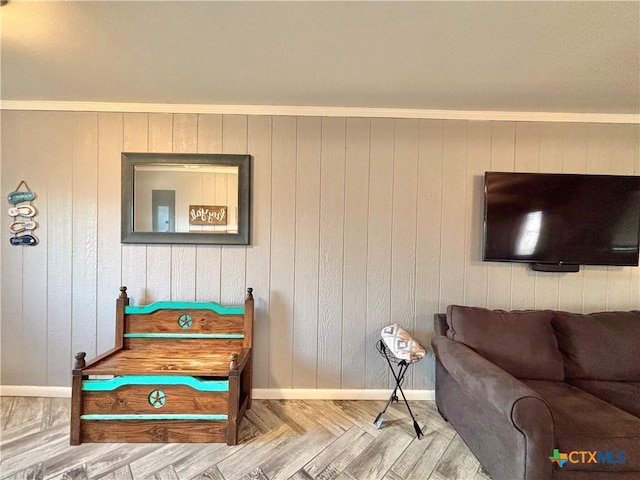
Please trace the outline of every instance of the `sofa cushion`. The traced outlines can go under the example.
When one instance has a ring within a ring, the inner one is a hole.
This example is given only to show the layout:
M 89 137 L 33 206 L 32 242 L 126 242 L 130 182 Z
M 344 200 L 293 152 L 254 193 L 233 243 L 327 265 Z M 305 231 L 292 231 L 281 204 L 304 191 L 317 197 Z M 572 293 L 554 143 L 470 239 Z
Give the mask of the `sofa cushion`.
M 549 380 L 564 380 L 564 369 L 562 359 L 551 323 L 552 311 L 505 311 L 452 305 L 447 308 L 447 336 L 468 346 L 517 378 Z
M 610 381 L 640 381 L 640 311 L 606 312 L 587 314 L 581 314 L 562 312 L 554 312 L 552 322 L 565 363 L 565 377 L 570 378 Z
M 615 382 L 594 380 L 572 379 L 568 379 L 569 383 L 619 408 L 640 418 L 640 382 Z
M 523 380 L 523 382 L 542 397 L 550 406 L 555 428 L 555 446 L 560 453 L 581 452 L 598 452 L 602 461 L 594 464 L 593 457 L 586 453 L 583 458 L 581 453 L 573 454 L 560 470 L 564 471 L 573 470 L 600 472 L 640 472 L 640 456 L 637 449 L 640 444 L 640 419 L 594 396 L 564 382 L 554 382 L 530 380 Z M 558 469 L 559 465 L 554 465 L 554 469 Z

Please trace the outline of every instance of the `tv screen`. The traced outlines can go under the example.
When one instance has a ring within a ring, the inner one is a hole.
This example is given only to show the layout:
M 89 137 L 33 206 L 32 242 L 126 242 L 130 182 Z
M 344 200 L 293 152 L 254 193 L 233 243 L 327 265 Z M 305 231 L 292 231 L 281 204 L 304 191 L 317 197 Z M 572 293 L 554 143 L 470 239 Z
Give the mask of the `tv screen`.
M 484 261 L 526 262 L 559 265 L 606 265 L 637 266 L 639 255 L 640 217 L 640 176 L 486 172 L 485 179 Z

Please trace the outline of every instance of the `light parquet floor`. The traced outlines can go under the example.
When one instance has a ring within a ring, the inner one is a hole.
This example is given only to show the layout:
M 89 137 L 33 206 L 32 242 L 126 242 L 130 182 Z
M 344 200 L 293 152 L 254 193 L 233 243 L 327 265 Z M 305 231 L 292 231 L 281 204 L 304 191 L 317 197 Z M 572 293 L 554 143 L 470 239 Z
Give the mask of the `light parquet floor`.
M 416 439 L 411 420 L 403 404 L 393 405 L 388 409 L 381 429 L 376 428 L 373 421 L 386 402 L 379 401 L 337 401 L 255 400 L 241 423 L 240 445 L 232 447 L 222 444 L 87 444 L 73 447 L 69 445 L 70 398 L 0 397 L 0 479 L 93 479 L 116 480 L 143 479 L 172 480 L 179 479 L 246 480 L 484 480 L 488 478 L 473 455 L 455 432 L 437 413 L 434 402 L 424 401 L 410 402 L 425 435 L 421 440 Z

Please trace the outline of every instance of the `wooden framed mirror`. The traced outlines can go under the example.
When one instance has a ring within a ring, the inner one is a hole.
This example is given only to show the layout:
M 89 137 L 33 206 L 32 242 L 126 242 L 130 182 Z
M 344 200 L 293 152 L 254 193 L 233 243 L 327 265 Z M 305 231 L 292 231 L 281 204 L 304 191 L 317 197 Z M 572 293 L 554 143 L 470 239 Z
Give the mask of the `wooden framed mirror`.
M 250 244 L 251 155 L 213 154 L 176 154 L 123 152 L 122 157 L 121 243 L 203 244 L 246 245 Z

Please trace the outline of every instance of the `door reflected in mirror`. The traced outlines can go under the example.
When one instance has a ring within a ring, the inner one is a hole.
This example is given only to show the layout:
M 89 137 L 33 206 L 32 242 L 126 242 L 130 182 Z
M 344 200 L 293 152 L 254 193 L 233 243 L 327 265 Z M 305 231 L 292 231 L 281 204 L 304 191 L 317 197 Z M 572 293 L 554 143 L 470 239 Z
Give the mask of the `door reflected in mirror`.
M 156 190 L 151 190 L 152 206 L 152 231 L 157 232 L 171 232 L 175 231 L 175 190 Z M 136 206 L 136 211 L 134 217 L 136 223 L 135 228 L 136 231 L 147 231 L 144 224 L 147 219 L 141 207 L 145 202 L 141 201 L 146 197 L 146 192 L 142 192 L 136 191 L 134 202 Z M 140 177 L 140 172 L 135 176 Z
M 245 155 L 183 154 L 123 153 L 123 194 L 122 241 L 126 243 L 192 243 L 249 244 L 249 211 L 250 157 Z

